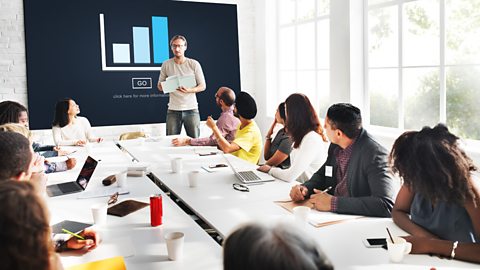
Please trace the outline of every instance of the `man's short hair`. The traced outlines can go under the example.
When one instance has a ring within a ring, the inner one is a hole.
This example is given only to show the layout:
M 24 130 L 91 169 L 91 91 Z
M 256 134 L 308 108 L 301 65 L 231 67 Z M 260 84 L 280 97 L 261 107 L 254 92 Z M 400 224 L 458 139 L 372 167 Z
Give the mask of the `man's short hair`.
M 232 106 L 235 102 L 235 94 L 233 90 L 227 87 L 221 87 L 222 92 L 219 96 L 218 98 L 224 102 L 226 106 Z
M 338 103 L 331 106 L 330 107 L 327 112 L 327 115 L 329 122 L 333 129 L 338 129 L 342 131 L 348 138 L 352 139 L 356 137 L 359 133 L 362 127 L 362 120 L 361 113 L 360 109 L 348 103 Z
M 242 270 L 246 269 L 253 270 L 267 269 L 286 270 L 294 269 L 315 270 L 329 270 L 334 268 L 326 257 L 317 247 L 315 242 L 311 239 L 307 238 L 293 228 L 285 225 L 278 225 L 274 227 L 269 227 L 258 224 L 249 224 L 238 229 L 228 236 L 224 243 L 224 270 Z
M 29 166 L 32 158 L 30 141 L 22 135 L 18 133 L 10 132 L 0 132 L 0 179 L 11 179 L 17 176 L 21 173 L 29 171 Z
M 176 35 L 172 37 L 169 44 L 170 46 L 171 47 L 174 41 L 178 39 L 180 39 L 184 41 L 185 42 L 185 46 L 187 46 L 187 41 L 185 37 L 181 35 Z
M 249 120 L 254 118 L 256 116 L 257 112 L 257 108 L 255 100 L 247 93 L 245 92 L 240 92 L 237 96 L 236 98 L 235 105 L 237 109 L 237 114 L 244 118 Z

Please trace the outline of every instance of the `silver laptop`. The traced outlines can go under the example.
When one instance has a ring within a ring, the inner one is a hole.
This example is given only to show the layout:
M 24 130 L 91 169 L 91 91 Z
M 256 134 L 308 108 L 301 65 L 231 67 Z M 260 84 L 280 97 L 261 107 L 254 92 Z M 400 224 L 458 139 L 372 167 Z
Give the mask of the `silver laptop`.
M 268 174 L 258 171 L 237 171 L 233 165 L 230 162 L 226 156 L 222 154 L 227 163 L 234 173 L 237 178 L 243 183 L 247 184 L 252 183 L 265 182 L 274 181 L 275 179 L 274 177 Z
M 92 158 L 93 157 L 88 156 L 76 181 L 69 182 L 52 185 L 47 186 L 46 188 L 48 196 L 52 197 L 57 196 L 74 193 L 80 192 L 84 190 L 87 186 L 94 171 L 97 166 L 98 162 Z

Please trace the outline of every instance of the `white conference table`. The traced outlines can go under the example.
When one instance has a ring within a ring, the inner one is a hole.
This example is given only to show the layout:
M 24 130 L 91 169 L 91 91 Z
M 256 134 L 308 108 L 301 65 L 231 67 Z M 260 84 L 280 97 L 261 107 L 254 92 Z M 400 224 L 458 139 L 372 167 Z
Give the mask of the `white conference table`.
M 211 148 L 204 150 L 200 147 L 174 147 L 170 145 L 171 138 L 165 137 L 154 142 L 139 143 L 131 140 L 119 143 L 138 161 L 152 163 L 152 172 L 161 182 L 166 187 L 222 236 L 226 236 L 243 223 L 255 221 L 261 221 L 269 223 L 286 222 L 292 222 L 293 218 L 289 212 L 276 205 L 273 201 L 287 199 L 291 186 L 297 183 L 287 183 L 279 180 L 259 185 L 249 186 L 250 192 L 241 192 L 233 189 L 231 185 L 237 181 L 230 168 L 222 168 L 211 174 L 201 167 L 225 162 L 221 155 L 199 156 L 199 152 L 209 152 Z M 383 238 L 387 236 L 386 227 L 390 229 L 394 235 L 408 235 L 404 231 L 397 227 L 390 218 L 369 218 L 365 217 L 319 228 L 308 226 L 303 230 L 309 237 L 313 237 L 337 269 L 429 269 L 433 266 L 437 269 L 480 269 L 480 265 L 453 260 L 442 259 L 425 255 L 407 255 L 402 263 L 394 264 L 389 262 L 387 251 L 380 248 L 366 248 L 363 243 L 364 238 Z M 226 155 L 237 169 L 256 169 L 255 165 L 246 162 L 230 155 Z M 198 187 L 192 188 L 188 186 L 188 171 L 197 170 L 201 172 Z M 173 173 L 171 169 L 170 160 L 176 157 L 183 157 L 183 169 L 181 173 Z
M 106 225 L 97 228 L 101 235 L 102 242 L 96 249 L 84 254 L 77 252 L 64 252 L 60 254 L 62 263 L 65 267 L 117 256 L 124 256 L 127 269 L 222 269 L 222 255 L 221 246 L 216 242 L 148 178 L 144 177 L 127 177 L 129 194 L 120 195 L 117 203 L 129 199 L 133 199 L 148 203 L 151 194 L 162 194 L 163 204 L 163 224 L 157 227 L 150 227 L 150 211 L 149 206 L 123 217 L 108 216 Z M 97 203 L 106 202 L 108 197 L 84 199 L 78 199 L 79 193 L 49 198 L 47 202 L 51 215 L 51 225 L 64 220 L 72 220 L 87 223 L 93 223 L 91 211 L 91 206 Z M 100 181 L 107 176 L 125 170 L 132 158 L 125 154 L 113 143 L 101 143 L 90 149 L 89 155 L 97 159 L 101 159 L 85 192 L 104 188 Z M 185 239 L 183 259 L 178 261 L 170 261 L 167 256 L 166 244 L 163 237 L 166 233 L 177 231 L 185 233 Z M 77 158 L 77 166 L 72 170 L 65 172 L 49 174 L 48 184 L 75 180 L 87 154 L 85 148 L 78 148 L 77 152 L 72 155 Z

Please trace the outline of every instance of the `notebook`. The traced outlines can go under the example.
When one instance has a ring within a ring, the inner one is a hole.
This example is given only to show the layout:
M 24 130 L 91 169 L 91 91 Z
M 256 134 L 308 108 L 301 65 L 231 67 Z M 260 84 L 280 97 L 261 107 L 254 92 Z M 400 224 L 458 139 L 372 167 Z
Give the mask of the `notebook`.
M 234 167 L 230 162 L 226 156 L 222 154 L 229 166 L 232 170 L 237 178 L 238 179 L 243 183 L 247 184 L 252 183 L 265 182 L 274 181 L 275 179 L 274 177 L 268 174 L 258 171 L 237 171 Z
M 52 197 L 57 196 L 74 193 L 80 192 L 84 190 L 87 186 L 95 169 L 97 166 L 98 162 L 92 158 L 93 157 L 88 156 L 78 176 L 76 181 L 69 182 L 52 185 L 47 186 L 46 189 L 48 196 Z

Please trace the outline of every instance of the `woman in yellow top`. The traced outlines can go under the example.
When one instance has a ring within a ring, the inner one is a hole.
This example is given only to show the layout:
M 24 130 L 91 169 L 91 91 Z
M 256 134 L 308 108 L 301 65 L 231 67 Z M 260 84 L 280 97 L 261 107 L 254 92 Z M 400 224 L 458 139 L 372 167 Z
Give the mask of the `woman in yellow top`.
M 263 148 L 261 134 L 260 130 L 253 119 L 257 113 L 257 108 L 255 100 L 246 92 L 240 92 L 237 96 L 234 109 L 234 115 L 240 119 L 240 124 L 237 129 L 235 139 L 230 143 L 224 138 L 215 123 L 212 117 L 208 117 L 206 124 L 213 131 L 219 147 L 224 153 L 229 153 L 256 165 L 259 161 L 262 149 Z

